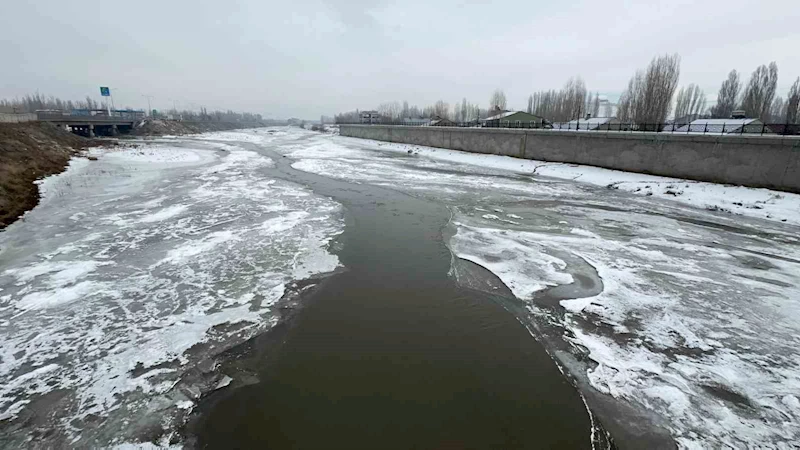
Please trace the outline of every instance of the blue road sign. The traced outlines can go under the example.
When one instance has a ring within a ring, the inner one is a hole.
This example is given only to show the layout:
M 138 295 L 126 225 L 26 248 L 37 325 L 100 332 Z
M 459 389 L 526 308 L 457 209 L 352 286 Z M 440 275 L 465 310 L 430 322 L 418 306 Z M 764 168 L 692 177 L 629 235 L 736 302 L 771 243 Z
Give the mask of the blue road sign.
M 107 97 L 105 96 L 110 96 L 110 91 L 109 87 L 100 87 L 101 96 Z

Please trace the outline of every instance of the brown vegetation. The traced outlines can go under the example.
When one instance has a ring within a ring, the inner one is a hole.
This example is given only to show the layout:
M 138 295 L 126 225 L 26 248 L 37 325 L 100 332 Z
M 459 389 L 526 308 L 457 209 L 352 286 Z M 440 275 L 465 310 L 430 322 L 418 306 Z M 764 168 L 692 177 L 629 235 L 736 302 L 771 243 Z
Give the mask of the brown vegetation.
M 135 128 L 131 134 L 137 136 L 185 135 L 216 131 L 224 131 L 237 129 L 263 127 L 266 124 L 259 122 L 228 122 L 206 121 L 175 121 L 152 119 L 146 119 L 142 125 Z
M 30 122 L 32 123 L 8 124 L 0 123 L 0 229 L 12 223 L 21 215 L 35 206 L 39 199 L 38 187 L 34 181 L 63 170 L 72 155 L 78 151 L 92 145 L 92 141 L 64 131 L 46 123 Z

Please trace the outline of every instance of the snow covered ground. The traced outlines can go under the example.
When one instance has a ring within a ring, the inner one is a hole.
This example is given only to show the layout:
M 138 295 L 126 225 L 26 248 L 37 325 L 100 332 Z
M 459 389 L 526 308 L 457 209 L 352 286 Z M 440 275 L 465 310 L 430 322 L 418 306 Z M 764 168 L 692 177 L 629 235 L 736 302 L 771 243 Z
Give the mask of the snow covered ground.
M 454 233 L 448 245 L 457 256 L 483 266 L 498 276 L 529 309 L 531 319 L 558 325 L 575 354 L 585 354 L 592 362 L 582 375 L 598 391 L 657 414 L 682 448 L 770 446 L 789 449 L 800 440 L 800 243 L 797 226 L 800 222 L 800 196 L 772 191 L 692 182 L 585 167 L 545 163 L 340 137 L 320 137 L 279 146 L 277 150 L 296 160 L 294 168 L 357 183 L 373 183 L 446 203 L 452 208 Z M 573 298 L 554 295 L 558 287 L 573 287 Z M 600 279 L 599 287 L 585 279 Z
M 97 446 L 136 441 L 142 433 L 168 436 L 173 425 L 189 412 L 205 386 L 179 383 L 191 370 L 209 372 L 208 357 L 271 327 L 280 316 L 272 307 L 301 280 L 329 272 L 338 267 L 338 259 L 327 251 L 327 243 L 343 229 L 339 204 L 315 195 L 303 187 L 265 177 L 262 170 L 274 164 L 269 158 L 228 144 L 176 143 L 148 145 L 131 148 L 93 150 L 99 160 L 74 159 L 66 172 L 42 181 L 43 198 L 40 205 L 0 235 L 0 420 L 20 424 L 13 437 L 47 435 L 38 446 Z

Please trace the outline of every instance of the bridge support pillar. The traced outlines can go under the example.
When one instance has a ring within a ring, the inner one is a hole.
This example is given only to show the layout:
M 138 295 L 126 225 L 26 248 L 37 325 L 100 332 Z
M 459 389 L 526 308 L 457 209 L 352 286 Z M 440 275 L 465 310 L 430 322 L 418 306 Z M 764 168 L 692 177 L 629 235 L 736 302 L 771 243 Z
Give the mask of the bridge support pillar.
M 111 129 L 112 136 L 118 136 L 119 134 L 119 130 L 117 125 L 112 125 L 112 131 Z
M 92 124 L 88 125 L 88 137 L 93 138 L 95 137 L 94 125 L 90 125 Z

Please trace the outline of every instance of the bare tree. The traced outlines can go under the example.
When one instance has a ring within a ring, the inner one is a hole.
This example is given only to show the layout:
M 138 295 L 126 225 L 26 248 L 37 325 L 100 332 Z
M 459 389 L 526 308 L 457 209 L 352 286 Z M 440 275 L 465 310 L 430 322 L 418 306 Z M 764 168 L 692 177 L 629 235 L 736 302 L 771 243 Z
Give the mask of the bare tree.
M 599 93 L 596 93 L 595 96 L 594 103 L 592 109 L 592 116 L 595 117 L 599 117 L 600 113 L 600 98 Z
M 377 110 L 381 117 L 383 121 L 393 122 L 401 120 L 402 106 L 398 101 L 380 104 Z
M 593 95 L 590 91 L 586 99 L 586 103 L 583 109 L 584 115 L 592 113 L 593 109 L 593 105 L 594 99 Z M 591 116 L 594 117 L 594 115 Z
M 62 100 L 53 96 L 46 97 L 38 93 L 24 96 L 20 99 L 16 98 L 12 100 L 0 99 L 0 112 L 13 113 L 31 113 L 37 110 L 48 110 L 46 109 L 68 111 L 75 109 L 82 109 L 86 108 L 85 104 L 81 101 L 74 102 L 70 100 Z
M 439 100 L 431 107 L 430 112 L 430 117 L 450 118 L 450 108 L 449 104 L 441 100 Z
M 531 96 L 531 110 L 533 114 L 544 118 L 554 122 L 562 122 L 580 118 L 587 109 L 587 93 L 585 85 L 583 81 L 580 77 L 573 77 L 568 80 L 563 89 L 559 90 L 542 91 L 535 93 Z
M 611 102 L 607 100 L 606 99 L 604 110 L 604 117 L 608 117 L 608 118 L 612 117 L 613 113 L 613 106 Z
M 741 86 L 740 76 L 736 70 L 732 70 L 728 75 L 728 77 L 722 84 L 718 93 L 716 105 L 712 107 L 710 111 L 712 118 L 730 118 L 736 106 Z
M 641 71 L 637 71 L 633 78 L 629 81 L 628 86 L 625 91 L 623 91 L 618 102 L 617 117 L 624 122 L 632 122 L 634 117 L 634 103 L 637 101 L 635 97 L 641 90 L 639 86 L 643 81 L 643 75 Z
M 87 109 L 98 109 L 98 105 L 96 101 L 93 100 L 90 96 L 86 96 L 85 101 L 86 101 Z
M 490 110 L 494 109 L 505 110 L 507 105 L 506 96 L 504 92 L 500 89 L 496 89 L 491 95 L 489 108 Z
M 800 76 L 795 81 L 790 89 L 786 103 L 786 123 L 795 124 L 800 122 Z
M 771 123 L 784 123 L 786 119 L 786 113 L 787 111 L 786 104 L 781 96 L 777 96 L 773 101 L 770 107 L 768 117 L 768 121 Z
M 768 67 L 764 65 L 760 66 L 753 72 L 744 92 L 740 109 L 744 110 L 749 117 L 756 117 L 764 121 L 768 121 L 770 110 L 777 86 L 778 74 L 778 68 L 776 62 L 771 62 Z
M 705 94 L 698 85 L 692 84 L 687 85 L 679 90 L 676 98 L 675 115 L 676 121 L 684 119 L 684 123 L 688 123 L 698 118 L 705 108 Z
M 657 57 L 652 60 L 646 71 L 638 71 L 630 81 L 627 89 L 621 96 L 618 115 L 621 119 L 639 124 L 660 124 L 665 121 L 671 110 L 673 96 L 678 82 L 680 71 L 680 57 L 676 54 Z
M 533 95 L 529 95 L 528 100 L 527 112 L 530 114 L 533 113 Z
M 587 96 L 587 91 L 583 80 L 580 76 L 569 79 L 564 88 L 565 99 L 567 103 L 567 108 L 569 112 L 569 119 L 579 119 L 586 111 L 585 105 Z

